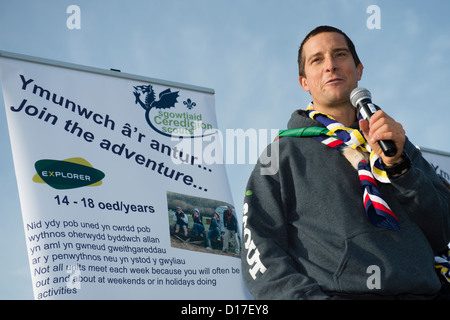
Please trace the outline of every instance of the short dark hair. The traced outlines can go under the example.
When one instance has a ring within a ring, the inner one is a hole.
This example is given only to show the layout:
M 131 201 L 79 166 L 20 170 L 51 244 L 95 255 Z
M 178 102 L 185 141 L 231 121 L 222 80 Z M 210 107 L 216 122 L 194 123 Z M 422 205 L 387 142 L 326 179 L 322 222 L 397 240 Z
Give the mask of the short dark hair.
M 356 66 L 358 66 L 361 62 L 356 52 L 355 46 L 351 40 L 344 32 L 337 28 L 329 26 L 319 26 L 312 30 L 308 34 L 304 39 L 301 44 L 298 52 L 298 56 L 299 76 L 305 76 L 305 58 L 303 55 L 303 48 L 305 43 L 312 37 L 321 33 L 328 32 L 335 32 L 343 35 L 345 39 L 350 52 L 354 60 Z

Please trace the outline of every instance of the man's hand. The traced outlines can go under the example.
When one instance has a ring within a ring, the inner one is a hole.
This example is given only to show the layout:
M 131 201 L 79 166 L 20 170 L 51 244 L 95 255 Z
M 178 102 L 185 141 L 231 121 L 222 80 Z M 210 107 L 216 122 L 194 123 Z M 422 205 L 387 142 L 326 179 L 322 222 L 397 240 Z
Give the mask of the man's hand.
M 397 163 L 401 162 L 402 158 L 401 157 L 406 139 L 405 132 L 401 124 L 396 121 L 381 110 L 379 110 L 370 118 L 370 122 L 364 120 L 360 120 L 359 125 L 366 139 L 373 151 L 375 151 L 381 158 L 384 164 L 388 166 L 392 166 Z M 378 143 L 379 140 L 392 140 L 396 145 L 398 150 L 397 154 L 392 157 L 386 157 Z

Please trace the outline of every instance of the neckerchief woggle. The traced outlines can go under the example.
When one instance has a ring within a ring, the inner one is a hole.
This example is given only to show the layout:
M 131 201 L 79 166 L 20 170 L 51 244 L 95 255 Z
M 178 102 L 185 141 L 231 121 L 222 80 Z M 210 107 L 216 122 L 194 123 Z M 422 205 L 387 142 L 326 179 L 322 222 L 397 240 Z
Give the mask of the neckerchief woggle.
M 370 222 L 377 226 L 383 227 L 391 230 L 400 231 L 397 218 L 383 198 L 378 186 L 377 181 L 384 183 L 391 183 L 382 166 L 380 157 L 372 150 L 362 134 L 359 130 L 346 127 L 327 114 L 315 111 L 311 102 L 306 109 L 310 118 L 317 121 L 327 127 L 311 127 L 285 130 L 281 130 L 277 138 L 289 136 L 292 137 L 312 137 L 329 147 L 339 150 L 348 147 L 370 153 L 370 165 L 364 160 L 360 161 L 358 165 L 358 173 L 363 193 L 363 202 L 365 209 L 366 215 Z

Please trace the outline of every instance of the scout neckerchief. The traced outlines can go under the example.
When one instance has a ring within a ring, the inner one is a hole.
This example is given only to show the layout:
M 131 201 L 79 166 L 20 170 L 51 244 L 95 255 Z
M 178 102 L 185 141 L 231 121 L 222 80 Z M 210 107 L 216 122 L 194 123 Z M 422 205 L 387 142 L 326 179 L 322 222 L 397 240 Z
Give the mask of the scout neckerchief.
M 440 271 L 439 272 L 441 276 L 441 278 L 445 279 L 447 283 L 447 287 L 450 283 L 450 249 L 448 249 L 440 254 L 435 255 L 435 268 Z M 444 281 L 443 284 L 445 284 Z
M 378 187 L 377 180 L 384 183 L 390 183 L 386 173 L 383 169 L 378 155 L 372 151 L 361 132 L 359 130 L 346 127 L 338 122 L 329 115 L 315 111 L 311 102 L 307 109 L 309 117 L 325 125 L 327 129 L 318 127 L 296 129 L 280 131 L 279 137 L 292 136 L 302 137 L 311 136 L 330 147 L 342 150 L 348 147 L 370 153 L 370 166 L 365 160 L 361 160 L 358 164 L 358 172 L 363 192 L 363 201 L 366 213 L 369 221 L 378 226 L 393 230 L 400 231 L 397 218 L 388 205 L 383 199 Z

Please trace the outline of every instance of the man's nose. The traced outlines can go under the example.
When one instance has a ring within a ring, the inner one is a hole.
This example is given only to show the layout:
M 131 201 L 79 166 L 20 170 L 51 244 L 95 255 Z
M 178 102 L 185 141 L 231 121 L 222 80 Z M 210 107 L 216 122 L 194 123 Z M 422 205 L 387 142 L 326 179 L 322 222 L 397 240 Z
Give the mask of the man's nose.
M 338 67 L 337 63 L 336 63 L 335 59 L 334 59 L 330 57 L 326 61 L 325 67 L 326 65 L 326 71 L 329 72 L 336 71 L 336 70 Z

